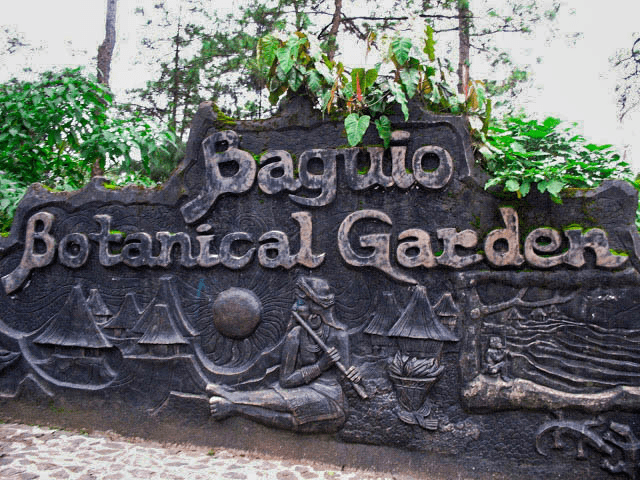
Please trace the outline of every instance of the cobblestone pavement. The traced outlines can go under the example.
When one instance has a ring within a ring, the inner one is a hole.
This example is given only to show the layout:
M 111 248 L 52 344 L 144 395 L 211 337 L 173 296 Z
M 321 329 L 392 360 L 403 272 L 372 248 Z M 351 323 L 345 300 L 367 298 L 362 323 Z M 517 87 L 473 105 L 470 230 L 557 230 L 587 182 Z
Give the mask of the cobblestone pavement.
M 163 445 L 154 442 L 125 438 L 109 432 L 88 435 L 47 428 L 6 423 L 0 425 L 0 479 L 41 480 L 57 479 L 72 480 L 115 479 L 210 480 L 241 479 L 290 480 L 310 480 L 314 479 L 333 480 L 400 480 L 407 477 L 385 477 L 360 471 L 341 471 L 339 467 L 335 467 L 261 457 L 251 453 L 224 449 L 209 450 L 205 448 L 185 445 Z

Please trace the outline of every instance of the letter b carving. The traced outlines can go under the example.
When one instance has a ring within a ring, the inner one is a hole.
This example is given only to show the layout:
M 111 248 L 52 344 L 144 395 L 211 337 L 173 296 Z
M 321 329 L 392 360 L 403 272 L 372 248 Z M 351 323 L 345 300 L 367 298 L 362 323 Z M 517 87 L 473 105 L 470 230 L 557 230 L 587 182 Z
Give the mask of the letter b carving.
M 181 210 L 183 217 L 187 223 L 195 222 L 204 216 L 214 204 L 219 195 L 226 193 L 238 194 L 249 190 L 253 184 L 256 174 L 256 163 L 253 158 L 248 152 L 238 149 L 239 139 L 236 132 L 230 130 L 215 133 L 207 138 L 202 142 L 205 160 L 205 186 L 198 196 L 194 199 L 182 206 Z M 223 176 L 219 165 L 229 162 L 234 162 L 238 165 L 238 169 L 232 176 Z M 220 153 L 216 153 L 216 145 L 226 142 L 228 146 L 226 150 Z

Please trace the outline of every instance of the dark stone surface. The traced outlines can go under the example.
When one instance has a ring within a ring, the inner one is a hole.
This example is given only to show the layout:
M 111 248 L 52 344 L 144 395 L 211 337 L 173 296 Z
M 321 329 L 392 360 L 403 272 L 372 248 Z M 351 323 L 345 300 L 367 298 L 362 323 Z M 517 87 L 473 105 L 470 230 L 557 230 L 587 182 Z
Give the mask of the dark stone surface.
M 637 477 L 640 388 L 639 265 L 640 239 L 634 226 L 636 191 L 628 184 L 608 181 L 595 190 L 568 192 L 560 206 L 534 191 L 524 199 L 502 198 L 483 190 L 483 175 L 476 170 L 464 120 L 414 111 L 413 122 L 395 118 L 392 146 L 384 151 L 372 130 L 364 138 L 365 149 L 348 148 L 341 123 L 319 118 L 302 99 L 296 99 L 276 117 L 262 122 L 238 122 L 232 131 L 218 132 L 212 106 L 204 104 L 194 119 L 185 159 L 162 189 L 106 189 L 100 177 L 76 193 L 52 193 L 34 185 L 18 208 L 10 237 L 1 240 L 0 349 L 0 415 L 17 420 L 80 423 L 153 438 L 246 448 L 388 470 L 470 475 L 480 478 L 605 478 L 618 475 Z

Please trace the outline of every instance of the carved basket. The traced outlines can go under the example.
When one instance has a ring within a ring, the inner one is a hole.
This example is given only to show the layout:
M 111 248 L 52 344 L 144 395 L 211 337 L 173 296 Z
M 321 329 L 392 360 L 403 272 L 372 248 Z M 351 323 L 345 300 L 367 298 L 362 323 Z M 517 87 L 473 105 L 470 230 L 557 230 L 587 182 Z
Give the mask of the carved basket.
M 429 391 L 438 378 L 437 376 L 426 377 L 422 378 L 402 377 L 389 373 L 389 375 L 396 389 L 396 393 L 399 403 L 405 410 L 413 412 L 419 410 L 423 404 Z

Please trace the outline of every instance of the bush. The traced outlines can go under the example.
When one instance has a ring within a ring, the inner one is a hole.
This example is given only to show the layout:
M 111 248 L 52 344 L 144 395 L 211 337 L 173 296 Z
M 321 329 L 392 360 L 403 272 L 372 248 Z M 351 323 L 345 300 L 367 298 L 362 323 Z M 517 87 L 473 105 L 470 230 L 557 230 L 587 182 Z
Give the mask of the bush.
M 540 192 L 548 192 L 554 201 L 560 202 L 560 192 L 567 187 L 584 188 L 593 188 L 604 180 L 617 178 L 633 182 L 634 177 L 629 164 L 623 161 L 611 145 L 598 145 L 589 143 L 580 135 L 575 134 L 575 124 L 565 125 L 560 120 L 550 117 L 541 122 L 521 117 L 507 117 L 499 121 L 492 122 L 480 150 L 485 158 L 484 167 L 492 177 L 484 187 L 489 188 L 501 185 L 506 192 L 514 192 L 520 197 L 528 194 L 534 184 Z
M 136 159 L 148 172 L 150 161 L 156 153 L 166 151 L 168 146 L 174 145 L 173 135 L 168 132 L 160 132 L 146 121 L 138 117 L 123 119 L 109 114 L 112 98 L 108 90 L 77 68 L 54 72 L 43 72 L 36 81 L 11 80 L 0 86 L 0 218 L 10 221 L 18 200 L 31 183 L 38 182 L 50 188 L 67 190 L 81 187 L 89 178 L 93 164 L 112 169 L 129 169 Z

